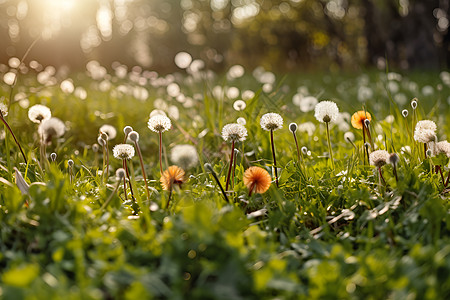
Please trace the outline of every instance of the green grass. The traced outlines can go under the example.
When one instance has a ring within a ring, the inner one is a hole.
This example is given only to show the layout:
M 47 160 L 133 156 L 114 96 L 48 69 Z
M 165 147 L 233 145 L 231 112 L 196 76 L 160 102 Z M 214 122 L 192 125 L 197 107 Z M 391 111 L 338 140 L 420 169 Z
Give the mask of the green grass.
M 30 164 L 25 165 L 18 149 L 7 131 L 0 150 L 0 299 L 134 299 L 139 298 L 212 299 L 444 299 L 450 296 L 449 196 L 439 175 L 430 171 L 431 165 L 448 165 L 448 159 L 443 156 L 425 159 L 411 139 L 412 118 L 411 98 L 418 97 L 418 119 L 431 119 L 438 124 L 438 140 L 446 140 L 449 130 L 449 86 L 436 73 L 412 73 L 401 76 L 372 71 L 366 74 L 293 74 L 278 76 L 271 91 L 262 91 L 262 85 L 249 75 L 239 79 L 229 80 L 222 76 L 207 80 L 186 80 L 186 76 L 174 76 L 186 98 L 177 100 L 167 95 L 166 86 L 156 86 L 156 78 L 142 87 L 130 80 L 109 76 L 110 88 L 101 90 L 102 83 L 83 74 L 73 74 L 74 87 L 83 87 L 88 93 L 84 100 L 71 93 L 63 93 L 58 86 L 45 86 L 37 82 L 34 74 L 21 75 L 13 94 L 25 95 L 31 105 L 39 103 L 51 107 L 52 115 L 66 122 L 67 133 L 47 147 L 47 153 L 57 152 L 57 160 L 41 173 L 39 167 L 39 143 L 37 125 L 28 120 L 25 102 L 12 102 L 7 120 L 24 148 Z M 358 100 L 358 91 L 367 87 L 373 93 L 365 103 L 365 109 L 373 115 L 371 129 L 377 148 L 399 153 L 398 184 L 389 165 L 382 167 L 387 186 L 380 186 L 376 169 L 362 162 L 362 152 L 344 140 L 344 132 L 353 131 L 357 148 L 362 148 L 362 135 L 345 120 L 331 127 L 331 142 L 336 163 L 335 172 L 330 169 L 325 125 L 315 121 L 314 111 L 302 112 L 291 101 L 300 86 L 320 100 L 335 100 L 341 112 L 352 113 L 363 108 L 363 102 Z M 109 148 L 123 142 L 122 128 L 128 124 L 138 131 L 151 194 L 148 200 L 137 156 L 130 161 L 132 182 L 137 202 L 124 202 L 122 184 L 107 209 L 100 209 L 116 185 L 114 171 L 123 164 L 110 153 L 111 171 L 106 186 L 97 170 L 102 168 L 102 155 L 93 153 L 91 145 L 97 142 L 98 130 L 102 124 L 111 124 L 118 129 L 118 136 L 109 142 Z M 147 128 L 148 117 L 159 97 L 168 106 L 178 107 L 179 119 L 172 118 L 173 129 L 163 134 L 167 162 L 171 165 L 169 153 L 174 145 L 188 143 L 196 146 L 200 160 L 198 166 L 186 171 L 187 182 L 174 192 L 169 209 L 163 209 L 169 197 L 159 184 L 158 135 Z M 249 196 L 242 180 L 243 172 L 250 166 L 262 166 L 272 173 L 272 157 L 269 132 L 261 130 L 259 119 L 266 112 L 278 112 L 284 119 L 283 129 L 273 132 L 280 179 L 279 189 L 274 182 L 266 193 Z M 232 203 L 227 204 L 211 174 L 205 171 L 203 163 L 211 163 L 224 186 L 231 144 L 224 142 L 219 132 L 225 124 L 235 122 L 238 117 L 246 118 L 247 140 L 236 145 L 239 152 L 233 190 L 228 195 Z M 237 86 L 240 91 L 253 90 L 256 96 L 246 101 L 246 109 L 238 113 L 224 93 L 213 92 L 215 86 Z M 306 146 L 310 153 L 299 164 L 293 138 L 287 127 L 290 122 L 312 122 L 316 127 L 311 136 L 303 132 L 297 132 L 300 147 Z M 27 194 L 22 194 L 14 182 L 12 167 L 17 167 L 30 186 Z M 145 88 L 149 94 L 146 100 L 136 100 L 137 87 Z M 70 184 L 67 159 L 74 160 L 74 181 Z M 8 100 L 10 87 L 1 84 L 0 94 Z M 403 146 L 411 146 L 411 154 L 400 152 Z M 406 120 L 400 114 L 405 107 L 410 112 Z M 150 202 L 158 204 L 160 208 L 150 212 Z M 392 124 L 385 118 L 393 115 Z

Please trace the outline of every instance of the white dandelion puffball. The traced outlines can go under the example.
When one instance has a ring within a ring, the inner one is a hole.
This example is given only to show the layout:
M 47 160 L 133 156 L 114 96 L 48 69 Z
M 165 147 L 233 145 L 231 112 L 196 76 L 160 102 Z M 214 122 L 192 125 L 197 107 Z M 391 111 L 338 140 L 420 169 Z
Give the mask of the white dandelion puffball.
M 414 133 L 414 139 L 419 142 L 422 143 L 426 143 L 437 140 L 436 139 L 436 132 L 437 128 L 436 123 L 430 120 L 423 120 L 418 122 L 417 122 Z
M 224 126 L 222 130 L 222 138 L 226 141 L 235 141 L 233 142 L 239 141 L 243 141 L 245 140 L 247 136 L 247 132 L 246 128 L 242 125 L 236 123 L 232 123 Z
M 307 112 L 312 111 L 317 104 L 318 102 L 317 98 L 312 96 L 308 96 L 301 98 L 299 101 L 299 106 L 301 111 L 303 112 Z
M 335 122 L 338 117 L 339 111 L 339 110 L 335 102 L 329 101 L 320 101 L 315 107 L 315 117 L 319 122 L 326 123 L 331 122 Z
M 113 147 L 113 154 L 115 158 L 120 159 L 130 159 L 135 155 L 135 151 L 134 147 L 128 144 L 119 144 Z
M 262 128 L 263 129 L 269 131 L 273 130 L 274 131 L 282 128 L 283 123 L 283 119 L 280 114 L 274 113 L 266 113 L 261 117 L 260 124 Z
M 440 141 L 442 142 L 437 142 L 435 148 L 436 155 L 443 153 L 448 157 L 450 157 L 450 143 L 446 141 Z
M 177 165 L 186 170 L 197 165 L 199 160 L 197 151 L 195 147 L 191 145 L 187 144 L 183 144 L 181 145 L 177 145 L 172 148 L 171 153 L 171 161 L 176 165 Z
M 148 122 L 148 128 L 153 131 L 156 132 L 161 132 L 168 131 L 171 127 L 172 126 L 171 121 L 167 116 L 161 115 L 155 115 L 151 117 L 150 118 Z
M 246 104 L 245 101 L 241 100 L 236 100 L 233 104 L 233 108 L 237 111 L 241 111 L 245 109 L 246 108 Z
M 28 112 L 28 116 L 31 121 L 35 123 L 40 123 L 45 120 L 47 120 L 51 118 L 51 110 L 46 106 L 40 104 L 36 104 L 29 108 Z
M 236 122 L 241 125 L 245 126 L 246 124 L 246 119 L 242 117 L 239 117 Z
M 112 125 L 106 124 L 104 125 L 102 125 L 99 130 L 100 133 L 104 133 L 108 136 L 108 140 L 111 140 L 115 138 L 117 134 L 117 130 Z
M 307 121 L 309 122 L 306 122 L 301 124 L 300 123 L 298 128 L 299 132 L 307 133 L 309 137 L 313 135 L 315 130 L 316 130 L 316 125 L 315 127 L 314 123 Z
M 54 118 L 47 119 L 43 121 L 42 122 L 39 126 L 38 129 L 38 133 L 42 140 L 47 143 L 50 143 L 53 138 L 58 138 L 62 136 L 65 132 L 65 125 L 60 119 L 52 117 Z
M 353 132 L 348 131 L 348 133 L 347 131 L 344 135 L 344 138 L 346 141 L 353 142 L 355 141 L 355 136 Z
M 0 110 L 3 117 L 6 117 L 8 114 L 8 108 L 6 104 L 2 103 L 0 103 Z
M 390 154 L 385 150 L 378 150 L 371 152 L 369 155 L 369 160 L 371 165 L 378 167 L 380 167 L 386 164 L 388 161 L 390 157 Z
M 128 135 L 128 139 L 133 142 L 136 143 L 140 142 L 139 141 L 139 133 L 135 131 L 131 131 Z

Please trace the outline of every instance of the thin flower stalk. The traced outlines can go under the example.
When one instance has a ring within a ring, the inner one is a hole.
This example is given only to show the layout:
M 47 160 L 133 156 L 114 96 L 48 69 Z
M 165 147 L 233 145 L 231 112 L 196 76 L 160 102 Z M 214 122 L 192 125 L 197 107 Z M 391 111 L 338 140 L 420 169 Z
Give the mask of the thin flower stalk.
M 228 192 L 228 188 L 230 180 L 231 171 L 233 166 L 234 150 L 235 144 L 235 140 L 232 140 L 231 151 L 230 157 L 230 161 L 228 170 L 226 183 L 225 187 L 225 191 L 226 189 Z
M 134 143 L 139 157 L 141 168 L 142 173 L 145 185 L 147 196 L 148 200 L 150 200 L 150 194 L 148 186 L 146 174 L 142 155 L 138 141 L 139 140 L 135 140 Z
M 210 164 L 209 163 L 205 163 L 204 167 L 209 171 L 210 171 L 214 178 L 221 191 L 223 196 L 227 203 L 231 203 L 230 202 L 228 198 L 224 189 L 223 188 L 217 175 Z
M 279 186 L 278 180 L 278 176 L 277 165 L 275 151 L 273 137 L 273 130 L 270 130 L 271 146 L 273 158 L 273 164 L 275 176 L 275 179 L 277 187 Z
M 328 149 L 329 147 L 330 158 L 332 166 L 333 171 L 335 168 L 334 160 L 333 155 L 331 144 L 330 138 L 329 123 L 330 122 L 326 122 L 327 135 Z
M 129 186 L 131 195 L 133 200 L 135 200 L 134 194 L 133 190 L 130 176 L 128 168 L 127 161 L 126 159 L 123 159 L 123 167 L 126 173 L 126 176 L 129 182 Z M 126 191 L 125 189 L 125 193 L 126 195 Z
M 26 164 L 28 163 L 27 159 L 21 146 L 19 142 L 16 137 L 11 128 L 5 119 L 3 115 L 0 110 L 0 118 L 4 124 L 5 126 L 12 136 L 21 153 Z

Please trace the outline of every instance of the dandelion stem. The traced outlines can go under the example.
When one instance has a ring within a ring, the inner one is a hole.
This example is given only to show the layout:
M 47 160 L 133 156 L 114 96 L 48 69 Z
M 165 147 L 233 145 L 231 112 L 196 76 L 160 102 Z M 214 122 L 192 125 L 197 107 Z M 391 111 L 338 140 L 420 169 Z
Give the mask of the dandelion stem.
M 329 127 L 329 122 L 326 122 L 327 136 L 328 145 L 330 156 L 331 161 L 332 165 L 332 169 L 334 170 L 335 168 L 333 154 L 331 146 L 330 136 Z
M 445 186 L 445 181 L 443 173 L 440 165 L 436 165 L 435 167 L 436 171 L 437 174 L 439 171 L 439 175 L 440 174 L 443 185 Z
M 149 201 L 150 199 L 150 194 L 147 181 L 144 165 L 142 155 L 140 148 L 140 147 L 137 141 L 133 142 L 135 143 L 136 148 L 140 161 L 141 169 L 145 185 L 147 195 L 148 199 Z
M 5 119 L 4 118 L 2 113 L 0 111 L 0 118 L 4 124 L 5 126 L 11 134 L 21 153 L 26 164 L 28 163 L 25 155 L 20 144 L 12 130 Z M 9 153 L 6 154 L 9 156 Z
M 205 166 L 211 173 L 213 176 L 221 191 L 227 203 L 231 203 L 230 202 L 220 182 L 220 181 L 215 172 L 209 164 L 206 164 L 205 165 Z M 207 167 L 206 167 L 206 165 L 207 165 L 209 166 Z
M 124 183 L 124 199 L 127 200 L 127 194 L 126 185 L 126 181 L 127 177 L 125 176 L 123 177 Z M 125 160 L 123 160 L 123 168 L 126 169 L 125 164 Z
M 230 180 L 231 170 L 233 165 L 234 151 L 235 144 L 235 140 L 233 138 L 232 142 L 231 151 L 229 167 L 227 175 L 226 186 L 225 185 L 225 190 L 228 191 L 228 188 Z
M 297 157 L 299 162 L 301 161 L 300 156 L 300 152 L 297 139 L 296 134 L 297 133 L 293 132 L 292 131 L 294 139 L 296 146 L 297 153 Z
M 271 144 L 272 151 L 273 157 L 273 161 L 275 176 L 276 183 L 277 187 L 279 186 L 278 181 L 277 167 L 275 151 L 273 137 L 273 130 L 270 130 Z
M 448 183 L 449 185 L 450 177 L 450 169 L 448 173 L 447 179 L 444 186 L 447 187 Z
M 170 187 L 169 191 L 169 195 L 168 200 L 166 205 L 166 209 L 168 209 L 170 204 L 173 192 L 173 183 Z
M 427 153 L 426 155 L 427 149 L 427 145 L 428 144 L 424 143 L 424 158 L 427 159 Z
M 367 149 L 365 144 L 366 144 L 365 130 L 365 126 L 364 123 L 362 128 L 363 136 L 363 161 L 365 166 L 366 162 L 366 155 Z M 367 158 L 369 162 L 369 156 L 367 152 Z
M 118 181 L 114 189 L 114 190 L 108 198 L 101 207 L 101 210 L 105 209 L 108 206 L 112 199 L 114 194 L 116 193 L 120 185 L 120 181 Z
M 159 131 L 159 156 L 160 170 L 161 174 L 163 174 L 162 161 L 162 133 L 163 132 Z
M 129 172 L 127 163 L 126 159 L 123 159 L 123 168 L 125 169 L 126 173 L 126 177 L 128 178 L 130 191 L 131 193 L 132 199 L 135 200 L 134 194 L 133 192 L 131 180 Z
M 397 171 L 396 164 L 393 164 L 393 171 L 396 181 L 397 183 L 398 181 L 398 176 Z
M 379 175 L 380 175 L 380 179 L 383 183 L 383 185 L 387 185 L 386 184 L 385 180 L 382 174 L 381 167 L 378 167 Z
M 105 143 L 106 159 L 106 167 L 105 176 L 104 180 L 105 178 L 105 183 L 107 182 L 109 175 L 109 155 L 108 142 L 109 138 L 106 138 Z

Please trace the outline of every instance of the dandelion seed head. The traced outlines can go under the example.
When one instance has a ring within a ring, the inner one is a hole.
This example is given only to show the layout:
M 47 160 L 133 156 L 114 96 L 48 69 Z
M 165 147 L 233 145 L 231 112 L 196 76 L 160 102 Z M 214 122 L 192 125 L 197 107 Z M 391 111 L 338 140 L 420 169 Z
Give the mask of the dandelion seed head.
M 113 147 L 113 155 L 115 158 L 124 160 L 125 159 L 131 159 L 135 154 L 135 150 L 133 146 L 128 144 L 118 144 Z
M 311 136 L 313 135 L 315 130 L 316 130 L 316 126 L 311 122 L 304 122 L 306 123 L 299 124 L 298 129 L 300 132 L 304 132 Z
M 331 101 L 320 101 L 315 107 L 315 117 L 319 122 L 324 123 L 335 122 L 338 117 L 339 111 L 339 110 L 335 102 Z
M 431 157 L 433 153 L 431 149 L 427 149 L 426 153 L 427 157 Z
M 171 127 L 172 126 L 171 121 L 167 116 L 162 115 L 157 115 L 151 116 L 148 122 L 148 128 L 151 130 L 155 132 L 163 132 L 168 131 Z
M 171 190 L 174 184 L 182 185 L 181 184 L 185 181 L 184 177 L 185 175 L 185 171 L 181 168 L 177 166 L 173 165 L 168 168 L 168 169 L 164 171 L 160 179 L 161 187 L 162 185 L 163 190 Z
M 65 132 L 65 125 L 60 119 L 52 117 L 54 118 L 46 119 L 40 123 L 39 127 L 38 128 L 38 133 L 42 140 L 46 143 L 50 143 L 53 137 L 54 138 L 58 138 L 62 136 Z
M 417 99 L 415 97 L 411 102 L 411 106 L 414 111 L 417 107 L 418 105 Z
M 269 131 L 273 130 L 274 131 L 279 129 L 282 128 L 283 123 L 283 119 L 280 114 L 274 113 L 266 113 L 261 117 L 260 124 L 262 128 L 263 129 Z
M 356 129 L 362 129 L 365 124 L 365 121 L 368 120 L 370 124 L 370 122 L 372 118 L 370 113 L 362 110 L 363 111 L 358 111 L 353 114 L 351 118 L 351 122 L 352 126 Z
M 134 131 L 132 130 L 134 129 L 130 126 L 125 126 L 123 130 L 123 131 L 126 136 L 130 134 L 130 132 Z
M 233 108 L 237 111 L 243 111 L 246 107 L 246 102 L 242 100 L 236 100 L 233 104 Z
M 417 122 L 414 133 L 414 139 L 419 142 L 422 143 L 427 143 L 432 141 L 436 141 L 436 132 L 437 128 L 436 123 L 430 120 L 422 120 L 418 122 Z
M 366 143 L 365 141 L 364 146 L 366 149 L 370 149 L 371 148 L 371 144 L 367 142 Z
M 237 119 L 237 123 L 243 126 L 247 125 L 246 124 L 246 119 L 242 117 L 240 117 Z
M 295 123 L 290 123 L 289 126 L 289 130 L 293 133 L 295 133 L 298 128 L 297 124 Z
M 197 165 L 199 160 L 197 151 L 195 147 L 191 145 L 187 144 L 183 144 L 181 145 L 177 145 L 172 148 L 171 153 L 171 161 L 175 164 L 186 170 Z
M 443 153 L 448 157 L 450 157 L 450 143 L 447 141 L 439 141 L 441 142 L 437 142 L 435 146 L 436 155 Z
M 118 168 L 116 171 L 116 180 L 119 181 L 123 180 L 123 178 L 125 178 L 126 173 L 125 169 L 122 168 Z
M 365 127 L 368 128 L 370 125 L 370 120 L 369 119 L 365 119 L 364 122 Z
M 0 111 L 3 117 L 6 117 L 8 114 L 8 108 L 6 104 L 2 103 L 0 103 Z
M 251 191 L 258 193 L 262 193 L 266 192 L 269 188 L 271 184 L 271 177 L 269 173 L 264 169 L 256 166 L 249 167 L 244 173 L 243 180 L 245 186 Z
M 404 109 L 402 112 L 403 117 L 407 118 L 405 117 L 407 117 L 409 113 L 407 109 Z
M 57 154 L 53 152 L 53 153 L 50 154 L 50 157 L 53 162 L 56 161 L 57 155 Z
M 306 155 L 308 151 L 307 147 L 303 146 L 301 149 L 301 152 L 305 155 Z
M 104 125 L 103 125 L 99 128 L 99 132 L 101 133 L 105 133 L 107 136 L 109 141 L 115 138 L 117 134 L 117 130 L 112 125 L 106 124 Z
M 97 144 L 93 144 L 92 147 L 92 151 L 95 153 L 97 153 L 99 149 L 99 145 Z
M 135 131 L 130 131 L 128 134 L 128 139 L 135 143 L 137 143 L 139 140 L 139 133 Z
M 349 131 L 344 134 L 344 139 L 347 141 L 354 142 L 355 140 L 355 135 L 353 134 L 354 133 Z
M 314 109 L 318 102 L 317 98 L 312 96 L 308 96 L 304 97 L 301 97 L 298 103 L 301 112 L 308 112 L 314 110 Z
M 73 167 L 74 163 L 75 162 L 71 159 L 70 158 L 67 162 L 69 167 Z
M 32 122 L 36 123 L 40 123 L 51 118 L 51 110 L 46 106 L 40 104 L 36 104 L 36 105 L 31 106 L 28 111 L 28 117 Z
M 369 160 L 370 164 L 379 168 L 386 164 L 388 162 L 390 155 L 386 150 L 378 150 L 371 152 L 369 155 Z
M 106 143 L 106 142 L 100 135 L 97 139 L 97 142 L 100 146 L 105 147 Z
M 222 138 L 226 141 L 243 141 L 246 139 L 247 135 L 247 131 L 245 127 L 239 124 L 235 123 L 231 123 L 224 126 L 222 130 Z
M 389 163 L 394 166 L 398 163 L 400 159 L 398 155 L 395 153 L 391 153 L 389 156 Z

